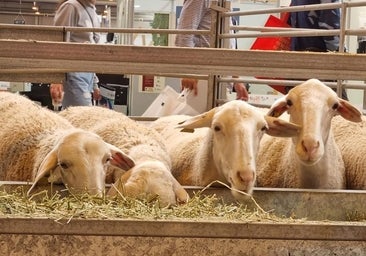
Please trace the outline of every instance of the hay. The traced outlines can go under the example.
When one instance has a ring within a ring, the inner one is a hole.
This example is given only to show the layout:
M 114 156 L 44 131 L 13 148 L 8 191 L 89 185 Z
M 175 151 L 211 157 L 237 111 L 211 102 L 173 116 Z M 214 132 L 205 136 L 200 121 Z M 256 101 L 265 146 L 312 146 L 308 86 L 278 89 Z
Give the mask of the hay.
M 245 201 L 234 203 L 225 202 L 223 198 L 215 196 L 217 194 L 208 194 L 206 190 L 215 183 L 219 183 L 230 190 L 232 189 L 220 182 L 214 181 L 200 191 L 193 194 L 187 203 L 176 206 L 164 207 L 160 207 L 159 197 L 150 195 L 142 196 L 143 199 L 129 198 L 120 193 L 117 197 L 111 198 L 106 196 L 100 197 L 96 197 L 86 194 L 76 196 L 71 194 L 66 190 L 57 189 L 51 186 L 51 190 L 43 190 L 29 197 L 26 192 L 29 188 L 26 186 L 17 186 L 10 189 L 0 185 L 0 218 L 47 218 L 68 223 L 74 218 L 91 219 L 109 219 L 164 220 L 192 221 L 247 222 L 285 223 L 287 224 L 296 223 L 309 223 L 318 221 L 310 221 L 305 218 L 299 219 L 299 218 L 279 216 L 274 210 L 266 211 L 257 203 L 253 197 L 240 191 L 235 191 L 241 193 L 247 197 Z M 347 214 L 345 222 L 366 222 L 365 213 L 361 212 L 353 211 Z
M 238 203 L 228 204 L 214 194 L 210 195 L 202 195 L 203 190 L 194 194 L 190 200 L 185 204 L 163 208 L 159 207 L 159 197 L 148 200 L 144 200 L 125 197 L 121 195 L 115 198 L 101 197 L 94 197 L 86 194 L 78 196 L 73 195 L 63 196 L 58 192 L 51 193 L 47 191 L 42 191 L 28 198 L 22 186 L 10 192 L 0 191 L 0 217 L 45 218 L 49 218 L 58 221 L 62 220 L 68 222 L 75 218 L 90 219 L 136 219 L 153 220 L 157 219 L 162 220 L 180 220 L 205 221 L 209 220 L 222 221 L 256 222 L 261 221 L 282 222 L 297 221 L 289 218 L 280 218 L 271 213 L 265 212 L 261 208 L 255 209 L 248 209 L 246 205 Z

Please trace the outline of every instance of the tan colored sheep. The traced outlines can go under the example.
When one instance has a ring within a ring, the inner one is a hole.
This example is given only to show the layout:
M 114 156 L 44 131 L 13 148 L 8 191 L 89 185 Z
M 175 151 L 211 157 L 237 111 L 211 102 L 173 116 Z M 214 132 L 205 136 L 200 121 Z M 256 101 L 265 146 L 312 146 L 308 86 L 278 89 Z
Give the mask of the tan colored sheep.
M 342 154 L 346 173 L 347 189 L 366 189 L 366 120 L 365 116 L 362 116 L 362 121 L 359 123 L 351 123 L 347 121 L 340 117 L 335 117 L 332 122 L 332 129 L 334 136 L 336 142 Z
M 331 122 L 334 116 L 339 115 L 348 121 L 357 122 L 361 121 L 361 115 L 360 111 L 348 102 L 338 97 L 335 92 L 317 79 L 310 79 L 290 90 L 288 94 L 274 103 L 269 111 L 269 115 L 274 116 L 279 116 L 286 111 L 288 111 L 289 117 L 289 121 L 302 126 L 301 132 L 297 136 L 290 139 L 264 136 L 261 142 L 257 160 L 257 186 L 264 187 L 314 188 L 333 189 L 342 189 L 346 187 L 345 170 L 341 154 L 338 147 L 335 142 L 331 129 Z
M 31 191 L 38 182 L 44 177 L 49 177 L 50 181 L 62 182 L 74 193 L 87 191 L 92 194 L 101 194 L 105 187 L 105 169 L 108 162 L 121 168 L 129 169 L 134 165 L 133 160 L 116 147 L 103 141 L 98 135 L 74 127 L 66 120 L 55 113 L 39 106 L 23 96 L 7 92 L 0 92 L 0 118 L 2 122 L 0 129 L 0 179 L 10 181 L 34 181 Z
M 148 195 L 149 196 L 159 195 L 160 202 L 163 206 L 186 201 L 189 197 L 185 190 L 170 173 L 171 163 L 170 158 L 166 150 L 165 143 L 159 134 L 154 130 L 129 118 L 121 113 L 106 108 L 98 107 L 71 107 L 59 113 L 74 125 L 81 128 L 85 128 L 99 135 L 106 141 L 114 144 L 128 154 L 135 162 L 136 166 L 126 173 L 111 170 L 114 172 L 113 176 L 107 175 L 111 178 L 106 182 L 116 182 L 107 194 L 112 195 L 116 195 L 115 187 L 123 194 L 135 197 Z
M 182 115 L 162 117 L 152 123 L 151 127 L 155 128 L 166 140 L 168 150 L 172 160 L 172 173 L 182 185 L 205 186 L 216 180 L 229 184 L 233 188 L 232 192 L 234 196 L 240 199 L 242 193 L 235 191 L 238 190 L 251 194 L 256 176 L 256 170 L 255 159 L 261 137 L 265 133 L 278 136 L 294 136 L 299 130 L 299 126 L 287 122 L 276 118 L 269 117 L 256 108 L 243 101 L 234 100 L 200 115 L 192 117 Z M 176 127 L 179 122 L 179 127 L 191 132 L 182 132 Z

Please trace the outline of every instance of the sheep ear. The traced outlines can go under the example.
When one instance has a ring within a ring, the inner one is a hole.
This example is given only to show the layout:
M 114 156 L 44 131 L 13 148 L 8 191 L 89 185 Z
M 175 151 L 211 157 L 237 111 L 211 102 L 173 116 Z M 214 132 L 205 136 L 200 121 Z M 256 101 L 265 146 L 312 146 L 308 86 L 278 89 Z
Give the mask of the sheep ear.
M 174 177 L 172 177 L 173 181 L 173 189 L 176 196 L 176 200 L 178 204 L 187 203 L 190 197 L 186 190 L 184 188 Z
M 42 162 L 38 170 L 32 185 L 30 189 L 28 190 L 27 195 L 31 194 L 30 193 L 40 180 L 44 177 L 50 174 L 51 170 L 55 169 L 57 166 L 57 154 L 56 150 L 51 150 L 53 151 L 50 151 Z M 52 177 L 56 179 L 58 178 Z
M 183 131 L 190 131 L 190 133 L 192 129 L 204 127 L 210 127 L 211 125 L 212 119 L 216 111 L 216 107 L 212 109 L 199 115 L 194 116 L 178 124 L 179 125 L 175 127 L 178 128 L 184 128 Z
M 286 100 L 286 96 L 283 96 L 275 101 L 272 105 L 270 109 L 267 114 L 268 116 L 277 117 L 281 116 L 288 108 Z
M 279 137 L 292 137 L 298 135 L 299 132 L 301 128 L 302 127 L 298 125 L 275 117 L 268 116 L 264 116 L 266 120 L 268 125 L 268 129 L 265 132 L 269 135 Z
M 133 181 L 132 182 L 130 178 L 132 174 L 132 170 L 129 170 L 120 177 L 112 186 L 109 190 L 107 194 L 109 196 L 116 196 L 119 194 L 132 197 L 136 197 L 143 193 L 144 188 L 146 188 L 146 183 L 145 179 L 133 179 Z
M 114 166 L 118 167 L 124 170 L 128 170 L 134 167 L 135 165 L 135 161 L 130 157 L 118 148 L 112 144 L 106 143 L 108 146 L 110 150 L 112 159 L 111 158 L 110 164 Z
M 338 98 L 339 102 L 340 102 L 339 106 L 337 110 L 340 115 L 347 120 L 354 122 L 361 122 L 362 120 L 362 113 L 355 107 L 347 101 L 340 98 Z
M 132 170 L 129 170 L 124 173 L 114 182 L 110 188 L 107 193 L 107 195 L 112 197 L 117 195 L 118 194 L 126 195 L 125 194 L 125 190 L 124 185 L 130 177 L 132 173 Z

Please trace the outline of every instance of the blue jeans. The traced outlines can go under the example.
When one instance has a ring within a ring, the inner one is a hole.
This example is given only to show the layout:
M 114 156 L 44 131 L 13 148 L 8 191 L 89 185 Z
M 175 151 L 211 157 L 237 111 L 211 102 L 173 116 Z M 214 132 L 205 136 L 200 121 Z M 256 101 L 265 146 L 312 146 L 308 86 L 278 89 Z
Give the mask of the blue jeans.
M 93 79 L 94 73 L 82 72 L 74 72 L 70 73 L 67 73 L 65 82 L 63 86 L 64 88 L 64 96 L 62 104 L 63 108 L 66 108 L 70 106 L 88 106 L 92 105 L 92 98 L 91 93 L 93 89 Z

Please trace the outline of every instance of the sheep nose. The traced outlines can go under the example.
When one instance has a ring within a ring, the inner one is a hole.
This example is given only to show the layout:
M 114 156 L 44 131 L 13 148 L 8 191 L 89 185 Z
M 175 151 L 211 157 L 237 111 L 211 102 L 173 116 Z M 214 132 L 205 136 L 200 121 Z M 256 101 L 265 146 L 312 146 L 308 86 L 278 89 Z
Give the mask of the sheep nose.
M 306 139 L 302 140 L 301 144 L 304 151 L 305 152 L 306 152 L 309 157 L 310 155 L 310 157 L 314 155 L 318 149 L 320 145 L 319 141 L 314 139 Z
M 242 183 L 246 184 L 246 185 L 250 184 L 254 181 L 255 175 L 254 176 L 254 171 L 238 171 L 237 174 L 238 180 Z

